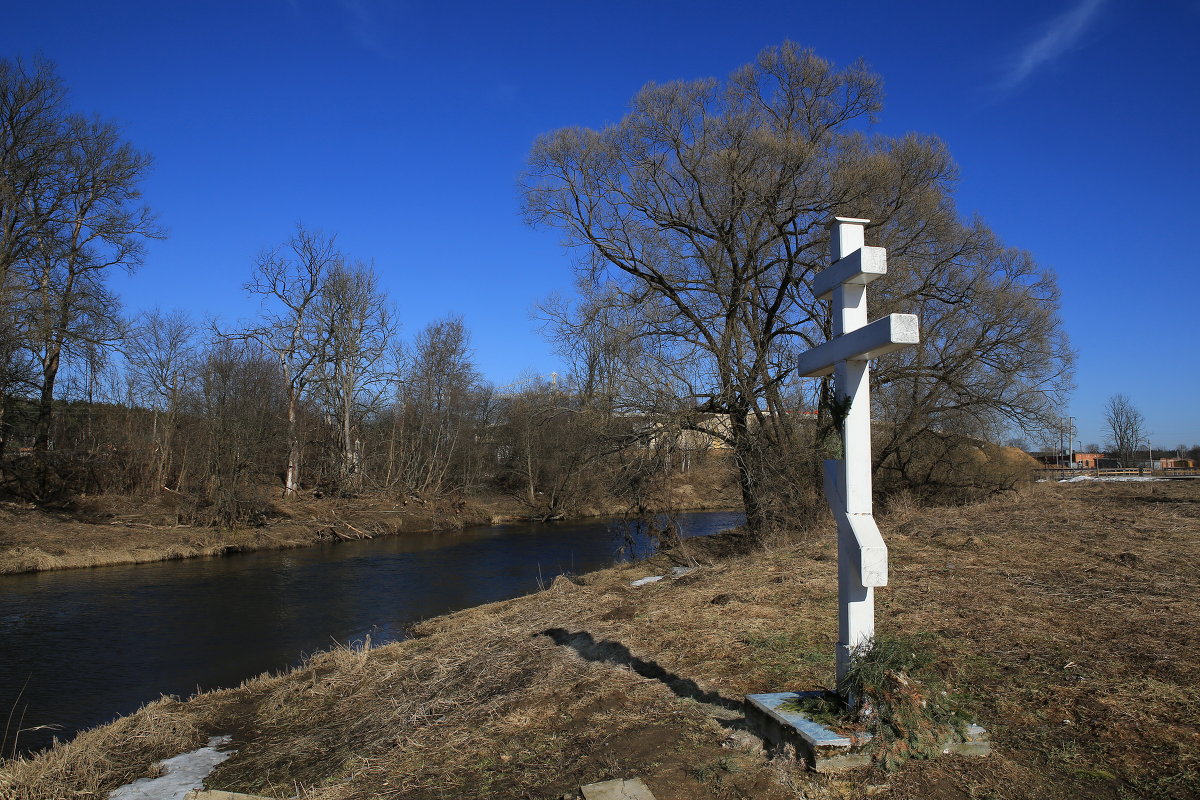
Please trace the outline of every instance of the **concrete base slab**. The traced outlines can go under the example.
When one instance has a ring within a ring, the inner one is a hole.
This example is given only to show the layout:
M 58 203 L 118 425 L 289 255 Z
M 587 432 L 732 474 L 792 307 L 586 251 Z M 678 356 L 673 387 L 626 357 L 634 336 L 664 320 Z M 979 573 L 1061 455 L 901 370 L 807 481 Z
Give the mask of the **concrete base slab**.
M 753 730 L 768 743 L 768 749 L 802 759 L 815 771 L 826 772 L 871 765 L 872 755 L 860 751 L 871 740 L 869 733 L 854 737 L 843 735 L 795 711 L 782 709 L 781 706 L 821 696 L 825 693 L 815 692 L 784 692 L 747 695 L 747 721 Z
M 872 737 L 866 733 L 855 736 L 844 735 L 810 719 L 802 713 L 780 708 L 803 700 L 823 696 L 823 691 L 754 694 L 746 697 L 746 718 L 752 730 L 766 742 L 770 751 L 802 759 L 816 772 L 828 772 L 871 765 L 873 756 L 866 750 Z M 966 727 L 963 739 L 952 739 L 942 745 L 942 753 L 986 757 L 991 751 L 991 745 L 986 729 L 973 724 Z
M 640 778 L 631 779 L 617 779 L 592 784 L 580 787 L 585 800 L 655 800 L 653 795 Z

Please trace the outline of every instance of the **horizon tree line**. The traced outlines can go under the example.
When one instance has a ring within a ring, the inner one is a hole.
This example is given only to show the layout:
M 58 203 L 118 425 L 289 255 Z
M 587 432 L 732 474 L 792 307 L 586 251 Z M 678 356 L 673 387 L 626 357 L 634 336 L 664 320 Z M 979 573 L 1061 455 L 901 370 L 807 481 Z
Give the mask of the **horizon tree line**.
M 373 266 L 341 254 L 333 237 L 299 226 L 287 241 L 256 256 L 245 290 L 264 299 L 260 317 L 234 328 L 199 324 L 180 311 L 147 310 L 126 321 L 101 358 L 76 371 L 53 408 L 44 451 L 26 444 L 38 440 L 40 405 L 15 393 L 9 396 L 8 441 L 21 446 L 0 451 L 0 493 L 47 503 L 81 493 L 113 492 L 177 498 L 182 519 L 229 526 L 264 516 L 274 485 L 282 497 L 380 493 L 407 502 L 466 496 L 483 488 L 512 493 L 535 516 L 556 518 L 608 491 L 598 462 L 615 459 L 614 427 L 630 442 L 629 421 L 591 409 L 572 376 L 550 383 L 532 377 L 510 392 L 498 392 L 481 377 L 472 357 L 469 332 L 461 317 L 434 321 L 405 343 Z M 647 460 L 654 449 L 646 436 L 634 461 Z
M 886 357 L 872 374 L 878 432 L 874 466 L 881 485 L 928 495 L 1011 486 L 976 469 L 981 445 L 1014 428 L 1031 433 L 1051 424 L 1054 401 L 1070 386 L 1074 355 L 1060 327 L 1056 279 L 1027 253 L 1005 245 L 981 220 L 962 221 L 952 199 L 957 172 L 946 146 L 934 136 L 889 137 L 870 131 L 882 104 L 882 81 L 860 63 L 842 69 L 787 41 L 725 79 L 646 85 L 620 122 L 600 130 L 564 127 L 535 140 L 520 191 L 527 222 L 557 229 L 576 253 L 576 297 L 545 301 L 541 313 L 571 370 L 560 386 L 531 378 L 516 393 L 499 393 L 482 379 L 470 356 L 469 334 L 461 318 L 441 319 L 404 344 L 372 264 L 340 253 L 333 236 L 301 226 L 284 242 L 255 256 L 245 289 L 262 302 L 260 317 L 238 328 L 203 328 L 179 312 L 151 310 L 125 320 L 105 276 L 141 265 L 146 240 L 163 235 L 137 188 L 152 163 L 105 121 L 72 114 L 51 64 L 0 61 L 0 491 L 45 502 L 85 490 L 177 494 L 183 515 L 227 525 L 263 513 L 262 486 L 279 486 L 281 494 L 385 492 L 397 498 L 465 495 L 486 486 L 511 493 L 537 514 L 553 517 L 603 491 L 645 499 L 653 472 L 666 473 L 714 440 L 729 450 L 752 534 L 759 536 L 816 512 L 820 459 L 836 456 L 838 415 L 828 380 L 804 381 L 792 374 L 795 355 L 831 336 L 827 308 L 812 295 L 811 280 L 826 264 L 825 219 L 836 214 L 870 217 L 869 241 L 888 247 L 891 271 L 876 284 L 874 313 L 917 312 L 922 319 L 922 346 Z M 795 412 L 816 409 L 816 423 Z
M 245 290 L 263 300 L 260 318 L 236 329 L 205 329 L 181 312 L 152 309 L 126 319 L 106 280 L 113 270 L 133 271 L 144 262 L 146 241 L 166 235 L 140 196 L 152 159 L 123 139 L 115 123 L 71 110 L 66 89 L 50 62 L 0 59 L 0 494 L 42 502 L 57 501 L 84 492 L 172 493 L 196 507 L 184 512 L 225 525 L 254 515 L 256 488 L 280 481 L 286 498 L 308 490 L 349 494 L 367 490 L 437 496 L 471 491 L 487 480 L 505 485 L 505 471 L 516 471 L 495 452 L 520 453 L 521 494 L 552 514 L 569 501 L 560 489 L 543 493 L 542 482 L 562 483 L 527 446 L 497 446 L 496 438 L 522 427 L 504 415 L 509 408 L 553 419 L 544 404 L 571 406 L 566 393 L 531 385 L 521 403 L 499 395 L 483 381 L 470 356 L 470 336 L 461 318 L 437 321 L 404 346 L 373 267 L 337 251 L 334 238 L 300 226 L 287 241 L 256 256 Z M 591 457 L 579 456 L 561 469 L 576 470 Z M 570 428 L 576 416 L 564 414 L 557 427 Z

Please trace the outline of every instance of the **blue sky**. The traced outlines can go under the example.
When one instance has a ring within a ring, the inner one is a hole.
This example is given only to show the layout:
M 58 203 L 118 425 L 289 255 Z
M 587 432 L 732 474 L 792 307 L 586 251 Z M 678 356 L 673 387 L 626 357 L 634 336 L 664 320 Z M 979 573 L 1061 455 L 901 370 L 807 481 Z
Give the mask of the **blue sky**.
M 1200 1 L 1069 0 L 1065 2 L 790 3 L 634 2 L 401 3 L 378 0 L 243 0 L 239 2 L 55 2 L 8 4 L 0 31 L 0 55 L 50 57 L 71 89 L 73 107 L 112 118 L 157 163 L 143 190 L 171 236 L 151 244 L 144 268 L 114 282 L 130 311 L 156 306 L 236 321 L 257 311 L 241 289 L 256 251 L 286 239 L 297 221 L 338 234 L 340 246 L 352 256 L 373 260 L 410 336 L 435 318 L 460 313 L 473 333 L 477 361 L 488 379 L 506 385 L 526 371 L 547 374 L 560 366 L 529 315 L 532 303 L 571 284 L 569 265 L 553 231 L 529 230 L 519 219 L 516 180 L 536 135 L 569 124 L 597 126 L 620 119 L 632 94 L 647 80 L 724 76 L 767 46 L 791 39 L 842 65 L 861 56 L 884 78 L 888 98 L 877 129 L 893 135 L 913 130 L 941 135 L 961 167 L 958 203 L 964 215 L 979 213 L 1009 244 L 1027 249 L 1060 276 L 1065 325 L 1080 356 L 1076 390 L 1062 408 L 1077 419 L 1080 440 L 1104 441 L 1103 403 L 1122 391 L 1145 413 L 1156 444 L 1200 443 L 1200 264 L 1190 240 L 1198 219 Z

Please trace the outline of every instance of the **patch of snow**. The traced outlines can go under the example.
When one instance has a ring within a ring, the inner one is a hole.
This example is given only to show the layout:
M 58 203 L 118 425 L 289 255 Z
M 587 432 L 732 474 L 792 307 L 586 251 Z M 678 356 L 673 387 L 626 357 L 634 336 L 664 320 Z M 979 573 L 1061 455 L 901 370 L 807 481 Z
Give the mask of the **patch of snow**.
M 1113 482 L 1128 482 L 1130 481 L 1137 482 L 1162 481 L 1169 480 L 1164 478 L 1145 476 L 1119 475 L 1107 476 L 1098 476 L 1083 475 L 1062 480 L 1058 482 L 1077 482 L 1090 481 Z
M 231 756 L 235 751 L 221 751 L 216 748 L 229 744 L 231 736 L 217 736 L 209 739 L 205 747 L 164 760 L 158 764 L 165 772 L 157 778 L 142 778 L 113 790 L 109 795 L 109 800 L 182 800 L 190 790 L 203 788 L 203 780 L 222 762 Z
M 641 586 L 660 581 L 665 577 L 661 575 L 651 576 L 632 581 L 630 585 L 636 587 Z

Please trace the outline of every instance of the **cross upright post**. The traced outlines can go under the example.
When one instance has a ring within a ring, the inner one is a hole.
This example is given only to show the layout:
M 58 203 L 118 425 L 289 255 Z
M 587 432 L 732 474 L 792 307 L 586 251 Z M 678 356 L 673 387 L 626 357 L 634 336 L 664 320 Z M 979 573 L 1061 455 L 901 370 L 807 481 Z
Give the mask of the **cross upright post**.
M 869 393 L 870 359 L 919 342 L 919 326 L 914 314 L 894 314 L 867 324 L 866 286 L 886 272 L 886 250 L 865 245 L 864 227 L 870 220 L 842 217 L 831 219 L 830 266 L 815 277 L 813 288 L 818 299 L 831 299 L 833 337 L 829 341 L 799 356 L 798 373 L 808 378 L 833 374 L 838 409 L 844 413 L 841 422 L 843 459 L 825 461 L 825 495 L 838 525 L 839 639 L 836 652 L 837 681 L 841 687 L 855 654 L 870 644 L 874 636 L 874 587 L 887 584 L 887 550 L 873 517 L 872 492 L 871 406 Z
M 872 515 L 871 436 L 870 425 L 869 360 L 846 360 L 836 363 L 834 374 L 834 392 L 840 404 L 848 403 L 842 427 L 843 453 L 840 478 L 841 502 L 845 515 Z M 836 672 L 839 685 L 844 681 L 853 653 L 862 645 L 870 643 L 874 635 L 874 591 L 854 568 L 851 549 L 857 549 L 853 535 L 839 519 L 838 553 L 839 637 L 836 652 Z M 867 323 L 866 284 L 841 283 L 832 292 L 833 333 L 835 337 L 863 328 Z M 864 227 L 868 220 L 836 219 L 831 232 L 831 263 L 835 263 L 864 247 Z M 886 548 L 883 554 L 886 569 Z

